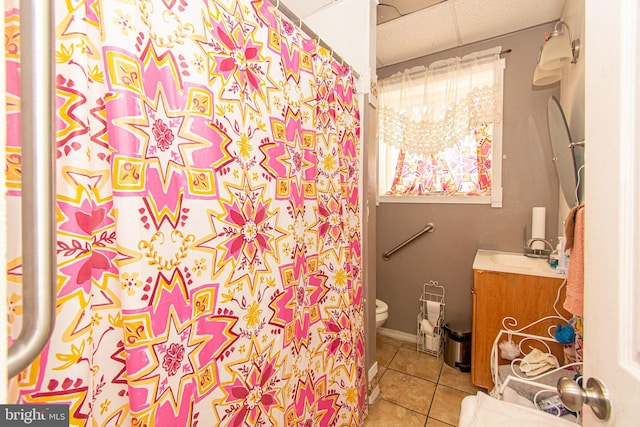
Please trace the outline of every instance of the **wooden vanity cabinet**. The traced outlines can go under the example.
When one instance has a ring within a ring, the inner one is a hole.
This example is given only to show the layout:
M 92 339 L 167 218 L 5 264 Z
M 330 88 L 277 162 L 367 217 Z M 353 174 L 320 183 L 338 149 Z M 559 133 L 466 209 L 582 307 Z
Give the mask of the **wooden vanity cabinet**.
M 556 315 L 553 306 L 559 288 L 565 280 L 561 277 L 555 278 L 481 270 L 474 270 L 474 276 L 472 296 L 472 353 L 471 378 L 473 383 L 490 391 L 493 387 L 490 364 L 490 356 L 493 343 L 502 325 L 503 318 L 511 316 L 519 322 L 516 327 L 511 326 L 510 329 L 517 329 L 546 316 Z M 547 328 L 560 322 L 556 319 L 528 329 L 528 333 L 548 336 Z M 573 316 L 562 308 L 566 287 L 563 287 L 556 307 L 565 318 L 569 319 Z M 562 365 L 562 345 L 558 344 L 551 349 Z M 506 364 L 510 361 L 501 360 L 499 364 Z

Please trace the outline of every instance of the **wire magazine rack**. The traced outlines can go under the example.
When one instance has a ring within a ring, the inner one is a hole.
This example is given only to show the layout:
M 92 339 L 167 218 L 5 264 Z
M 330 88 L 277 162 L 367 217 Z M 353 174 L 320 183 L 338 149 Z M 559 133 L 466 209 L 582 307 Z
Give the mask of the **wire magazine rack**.
M 445 303 L 445 289 L 436 281 L 433 280 L 423 284 L 423 292 L 419 300 L 420 306 L 420 312 L 417 319 L 417 351 L 423 352 L 438 357 L 442 352 L 444 348 L 444 342 L 445 336 L 443 328 Z

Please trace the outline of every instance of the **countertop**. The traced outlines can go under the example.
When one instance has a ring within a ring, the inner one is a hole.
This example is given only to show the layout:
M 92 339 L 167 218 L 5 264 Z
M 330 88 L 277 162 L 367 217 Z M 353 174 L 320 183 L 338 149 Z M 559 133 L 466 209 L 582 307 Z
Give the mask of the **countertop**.
M 556 278 L 565 278 L 566 275 L 560 274 L 553 268 L 549 264 L 547 259 L 525 257 L 522 253 L 507 252 L 479 249 L 476 254 L 473 264 L 473 269 L 511 273 Z

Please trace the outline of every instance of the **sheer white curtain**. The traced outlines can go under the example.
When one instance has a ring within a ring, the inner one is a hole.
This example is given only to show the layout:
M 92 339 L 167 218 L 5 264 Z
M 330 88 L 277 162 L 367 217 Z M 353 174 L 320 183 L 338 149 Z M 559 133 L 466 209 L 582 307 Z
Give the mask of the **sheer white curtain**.
M 379 136 L 383 143 L 397 147 L 406 152 L 414 154 L 424 154 L 437 153 L 455 145 L 469 133 L 470 127 L 483 122 L 499 123 L 502 116 L 502 64 L 499 53 L 502 47 L 496 47 L 491 49 L 470 54 L 461 58 L 457 57 L 436 62 L 427 67 L 416 67 L 396 74 L 380 82 L 379 113 Z

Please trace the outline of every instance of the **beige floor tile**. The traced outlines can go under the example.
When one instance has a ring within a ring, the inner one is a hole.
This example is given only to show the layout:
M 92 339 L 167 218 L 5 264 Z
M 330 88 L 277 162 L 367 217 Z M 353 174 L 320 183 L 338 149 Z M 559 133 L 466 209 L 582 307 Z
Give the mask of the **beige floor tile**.
M 429 381 L 399 372 L 389 368 L 385 373 L 380 382 L 380 387 L 381 395 L 383 399 L 422 414 L 427 415 L 436 389 L 436 384 Z
M 441 368 L 443 364 L 443 357 L 438 358 L 421 352 L 417 352 L 415 349 L 400 348 L 396 353 L 388 367 L 415 376 L 434 382 L 438 382 Z
M 376 360 L 378 364 L 378 368 L 385 367 L 389 366 L 390 362 L 394 357 L 399 347 L 391 343 L 377 341 L 376 346 Z
M 376 378 L 380 386 L 380 395 L 374 404 L 370 406 L 368 415 L 364 423 L 364 427 L 393 427 L 397 426 L 408 427 L 455 427 L 458 423 L 461 400 L 469 394 L 475 394 L 479 389 L 471 384 L 469 373 L 464 373 L 443 363 L 443 356 L 437 357 L 416 351 L 416 344 L 383 335 L 377 335 L 376 348 L 376 357 L 378 364 L 378 371 Z
M 417 349 L 417 345 L 415 342 L 411 342 L 403 341 L 401 345 L 402 348 L 410 349 L 414 351 L 418 350 Z
M 450 427 L 453 425 L 445 423 L 432 418 L 428 418 L 425 427 Z
M 376 337 L 376 344 L 381 343 L 396 346 L 394 347 L 399 347 L 408 342 L 406 342 L 406 341 L 391 337 L 385 335 L 377 334 Z
M 438 385 L 435 394 L 430 410 L 429 417 L 446 423 L 452 425 L 457 425 L 459 420 L 460 406 L 462 399 L 469 394 L 446 386 Z
M 426 416 L 412 411 L 387 401 L 379 397 L 369 408 L 369 413 L 362 427 L 389 427 L 393 426 L 412 427 L 423 427 L 425 424 Z
M 378 375 L 376 375 L 380 378 L 379 382 L 384 375 L 384 374 L 388 368 L 383 366 L 379 366 L 378 371 Z
M 438 383 L 459 390 L 472 394 L 475 394 L 482 389 L 472 384 L 471 380 L 471 376 L 469 372 L 465 373 L 462 372 L 456 368 L 451 367 L 444 363 L 443 365 Z

